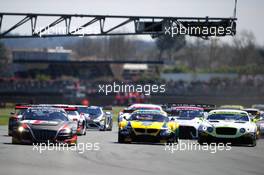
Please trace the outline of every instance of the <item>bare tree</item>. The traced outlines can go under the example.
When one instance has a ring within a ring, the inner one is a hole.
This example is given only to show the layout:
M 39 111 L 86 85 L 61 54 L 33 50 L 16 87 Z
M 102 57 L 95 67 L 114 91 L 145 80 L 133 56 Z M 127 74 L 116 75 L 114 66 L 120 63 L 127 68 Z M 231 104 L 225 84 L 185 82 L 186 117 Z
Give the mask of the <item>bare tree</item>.
M 256 44 L 254 35 L 252 32 L 244 31 L 243 32 L 235 37 L 234 36 L 233 42 L 234 52 L 233 57 L 233 61 L 234 65 L 245 65 L 249 63 L 254 63 L 258 56 L 256 54 Z
M 7 73 L 7 71 L 10 71 L 5 67 L 9 64 L 7 63 L 10 63 L 10 59 L 7 48 L 3 45 L 5 44 L 0 43 L 0 74 L 2 75 L 6 75 Z
M 172 54 L 178 51 L 185 46 L 186 42 L 185 37 L 184 35 L 179 35 L 175 37 L 173 37 L 166 35 L 161 35 L 163 36 L 159 36 L 156 40 L 156 45 L 159 50 L 159 54 L 158 56 L 160 60 L 164 58 L 163 57 L 164 52 L 167 52 L 167 55 L 170 60 L 172 60 Z

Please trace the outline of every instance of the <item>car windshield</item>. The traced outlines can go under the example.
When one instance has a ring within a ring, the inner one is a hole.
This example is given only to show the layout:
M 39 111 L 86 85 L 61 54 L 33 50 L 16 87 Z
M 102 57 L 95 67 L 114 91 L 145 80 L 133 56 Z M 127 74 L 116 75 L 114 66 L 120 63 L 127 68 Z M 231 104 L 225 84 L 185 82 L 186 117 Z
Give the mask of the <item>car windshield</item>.
M 68 115 L 77 115 L 77 112 L 75 111 L 66 111 Z
M 98 111 L 94 111 L 94 109 L 98 110 L 97 109 L 99 110 L 99 108 L 95 108 L 85 107 L 78 107 L 78 111 L 81 115 L 81 113 L 92 115 L 93 115 Z
M 23 118 L 25 120 L 37 120 L 54 121 L 68 121 L 67 114 L 65 112 L 56 110 L 41 110 L 29 109 L 24 113 Z
M 134 108 L 130 108 L 130 110 L 159 110 L 160 112 L 160 108 L 156 107 L 132 107 Z
M 143 114 L 135 113 L 134 115 L 133 113 L 129 119 L 131 121 L 135 120 L 140 121 L 144 121 L 159 122 L 163 122 L 168 121 L 168 117 L 165 116 L 160 114 L 147 114 L 149 113 Z
M 87 113 L 90 115 L 94 115 L 97 116 L 102 114 L 100 113 L 102 113 L 100 108 L 87 108 Z
M 202 117 L 203 115 L 203 111 L 199 110 L 175 110 L 171 111 L 171 116 L 174 116 L 178 118 L 188 119 L 192 119 L 198 117 Z
M 241 121 L 249 121 L 249 119 L 247 115 L 245 114 L 240 114 L 236 113 L 234 114 L 230 113 L 230 114 L 228 113 L 226 114 L 212 114 L 208 116 L 207 120 L 226 120 Z

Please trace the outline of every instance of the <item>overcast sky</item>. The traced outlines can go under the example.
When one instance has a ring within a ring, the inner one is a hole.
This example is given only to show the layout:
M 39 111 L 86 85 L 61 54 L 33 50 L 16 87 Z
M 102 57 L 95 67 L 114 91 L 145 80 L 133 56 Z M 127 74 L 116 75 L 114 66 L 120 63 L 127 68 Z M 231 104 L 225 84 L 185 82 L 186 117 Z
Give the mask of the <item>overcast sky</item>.
M 4 12 L 47 13 L 62 13 L 85 14 L 115 15 L 137 15 L 160 16 L 196 16 L 203 17 L 207 16 L 214 17 L 231 17 L 233 14 L 234 0 L 0 0 L 0 12 Z M 247 30 L 252 31 L 254 34 L 258 43 L 264 46 L 264 37 L 263 33 L 264 21 L 264 0 L 238 0 L 237 14 L 238 20 L 238 31 Z

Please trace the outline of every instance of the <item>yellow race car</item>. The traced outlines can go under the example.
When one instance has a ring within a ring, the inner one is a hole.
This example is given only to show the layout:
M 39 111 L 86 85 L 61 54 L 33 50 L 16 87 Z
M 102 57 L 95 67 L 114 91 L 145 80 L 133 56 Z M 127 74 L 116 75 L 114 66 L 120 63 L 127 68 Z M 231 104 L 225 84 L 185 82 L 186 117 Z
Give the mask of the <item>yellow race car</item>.
M 119 123 L 118 140 L 119 143 L 143 142 L 160 143 L 176 143 L 178 142 L 178 138 L 179 124 L 173 119 L 170 120 L 164 112 L 155 110 L 137 110 L 131 114 L 130 118 L 124 120 Z

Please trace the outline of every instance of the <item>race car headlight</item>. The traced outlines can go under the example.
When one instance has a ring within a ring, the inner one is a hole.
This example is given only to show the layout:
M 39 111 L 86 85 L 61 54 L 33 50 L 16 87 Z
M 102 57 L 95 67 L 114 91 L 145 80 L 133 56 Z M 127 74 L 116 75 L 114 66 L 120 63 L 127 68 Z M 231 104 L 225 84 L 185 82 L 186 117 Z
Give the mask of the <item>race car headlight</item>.
M 207 127 L 202 125 L 199 125 L 201 126 L 197 129 L 200 131 L 207 131 Z
M 246 129 L 245 128 L 241 128 L 239 131 L 241 132 L 239 133 L 245 133 L 246 131 Z
M 207 131 L 211 133 L 212 133 L 214 129 L 212 128 L 214 127 L 207 127 Z
M 28 128 L 26 124 L 22 124 L 22 125 L 18 127 L 18 131 L 21 132 L 29 132 Z
M 21 132 L 23 132 L 25 130 L 21 125 L 19 128 L 18 126 L 18 131 Z
M 61 130 L 60 133 L 63 134 L 67 134 L 71 133 L 71 129 L 69 128 L 65 128 Z

